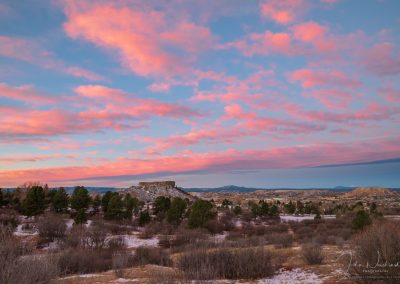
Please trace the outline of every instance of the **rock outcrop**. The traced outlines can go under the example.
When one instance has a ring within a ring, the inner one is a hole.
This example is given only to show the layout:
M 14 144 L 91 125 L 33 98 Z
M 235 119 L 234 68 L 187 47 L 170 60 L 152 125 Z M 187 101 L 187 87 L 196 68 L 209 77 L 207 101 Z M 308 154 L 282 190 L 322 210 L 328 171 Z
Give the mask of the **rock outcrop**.
M 194 199 L 195 197 L 176 186 L 175 181 L 158 181 L 154 182 L 141 182 L 136 186 L 132 186 L 128 189 L 122 190 L 122 193 L 128 193 L 132 196 L 137 198 L 145 202 L 152 201 L 159 196 L 164 196 L 172 198 L 176 197 Z

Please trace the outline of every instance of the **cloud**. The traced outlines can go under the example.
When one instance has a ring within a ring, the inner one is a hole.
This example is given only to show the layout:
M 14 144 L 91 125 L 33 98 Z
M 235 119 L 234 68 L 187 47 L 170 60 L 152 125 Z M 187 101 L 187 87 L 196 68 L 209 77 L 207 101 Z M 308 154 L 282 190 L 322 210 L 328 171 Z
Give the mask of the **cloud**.
M 310 167 L 325 164 L 329 160 L 331 164 L 348 163 L 370 160 L 387 159 L 400 156 L 400 147 L 398 143 L 398 137 L 393 137 L 342 143 L 323 143 L 289 147 L 273 148 L 258 150 L 226 150 L 221 152 L 191 153 L 185 155 L 167 156 L 145 159 L 136 159 L 122 158 L 104 163 L 87 166 L 61 167 L 26 170 L 6 170 L 0 172 L 1 186 L 15 186 L 29 180 L 38 180 L 51 184 L 71 184 L 71 181 L 83 180 L 98 177 L 116 177 L 117 181 L 119 176 L 153 174 L 163 172 L 168 172 L 177 174 L 195 171 L 215 172 L 217 170 L 221 172 L 244 169 L 246 170 L 265 169 Z
M 10 85 L 4 83 L 0 83 L 0 99 L 1 97 L 5 98 L 35 105 L 40 104 L 48 104 L 57 102 L 57 97 L 45 94 L 38 91 L 31 85 L 10 86 Z
M 266 0 L 261 3 L 261 15 L 279 24 L 286 25 L 291 23 L 295 21 L 309 9 L 309 2 L 302 0 L 282 0 L 278 1 L 272 0 Z
M 361 62 L 366 69 L 371 73 L 378 76 L 386 76 L 395 75 L 400 73 L 400 52 L 397 51 L 391 43 L 384 42 L 386 43 L 375 44 L 372 48 L 366 49 L 361 53 Z
M 70 66 L 61 60 L 56 58 L 48 51 L 39 44 L 31 40 L 22 38 L 3 36 L 0 35 L 0 55 L 3 56 L 8 57 L 33 64 L 45 69 L 52 70 L 92 81 L 104 81 L 103 77 L 93 72 L 77 66 Z
M 361 86 L 361 82 L 357 80 L 351 78 L 343 72 L 336 70 L 326 71 L 320 70 L 304 69 L 300 69 L 289 73 L 289 79 L 293 81 L 300 81 L 304 88 L 309 88 L 322 85 L 344 86 L 349 88 L 353 88 Z
M 120 6 L 108 4 L 91 4 L 68 0 L 65 4 L 65 12 L 67 19 L 64 25 L 64 29 L 68 36 L 75 39 L 84 39 L 108 51 L 116 51 L 122 64 L 135 73 L 142 76 L 158 76 L 169 77 L 173 75 L 184 75 L 189 69 L 200 53 L 212 47 L 215 39 L 208 28 L 186 20 L 187 19 L 170 17 L 161 11 L 149 8 L 144 9 L 138 5 L 137 7 Z M 179 53 L 172 50 L 179 50 Z

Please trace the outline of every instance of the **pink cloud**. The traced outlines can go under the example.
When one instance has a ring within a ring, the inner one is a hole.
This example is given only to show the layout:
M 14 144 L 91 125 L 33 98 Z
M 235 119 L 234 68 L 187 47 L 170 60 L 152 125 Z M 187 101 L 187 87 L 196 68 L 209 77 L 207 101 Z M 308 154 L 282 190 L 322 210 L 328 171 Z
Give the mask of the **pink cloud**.
M 316 166 L 326 164 L 332 164 L 347 163 L 391 158 L 400 154 L 400 148 L 397 137 L 383 139 L 363 140 L 357 142 L 335 143 L 324 143 L 287 147 L 263 149 L 239 150 L 228 150 L 220 152 L 194 153 L 189 151 L 176 156 L 165 156 L 147 159 L 130 158 L 122 158 L 112 161 L 84 166 L 65 167 L 24 170 L 6 170 L 0 172 L 1 186 L 15 186 L 26 181 L 37 180 L 51 184 L 70 184 L 74 180 L 82 180 L 99 177 L 99 179 L 124 175 L 139 175 L 164 172 L 175 173 L 181 173 L 195 171 L 226 171 L 244 169 L 263 169 L 286 168 Z
M 391 86 L 388 86 L 381 88 L 379 91 L 380 96 L 384 97 L 388 102 L 397 103 L 395 102 L 400 102 L 400 90 L 398 89 L 396 89 Z
M 367 70 L 373 74 L 380 76 L 395 75 L 400 73 L 400 52 L 394 50 L 394 46 L 390 43 L 384 42 L 386 43 L 375 44 L 372 48 L 366 49 L 361 53 L 361 62 Z
M 10 37 L 4 36 L 0 36 L 0 55 L 3 56 L 12 58 L 38 66 L 45 69 L 53 70 L 77 77 L 86 79 L 92 81 L 104 81 L 103 77 L 93 72 L 77 66 L 69 66 L 64 62 L 59 59 L 55 58 L 52 54 L 37 43 L 29 39 Z
M 293 34 L 296 39 L 301 41 L 308 42 L 312 42 L 314 41 L 323 39 L 327 30 L 327 28 L 315 22 L 311 21 L 310 22 L 306 22 L 292 27 Z
M 282 0 L 280 1 L 268 0 L 261 3 L 261 13 L 263 16 L 276 22 L 276 23 L 286 25 L 293 22 L 309 8 L 309 4 L 303 0 Z
M 361 82 L 357 80 L 351 78 L 343 72 L 336 70 L 327 71 L 323 71 L 308 69 L 300 69 L 295 71 L 294 71 L 289 74 L 289 79 L 293 81 L 300 81 L 303 87 L 306 88 L 315 87 L 313 86 L 322 85 L 344 86 L 346 87 L 353 88 L 361 86 Z
M 0 164 L 11 164 L 27 162 L 37 162 L 50 160 L 55 159 L 75 159 L 76 157 L 72 155 L 71 155 L 52 154 L 52 155 L 41 155 L 36 156 L 32 155 L 28 155 L 22 156 L 23 155 L 11 156 L 0 156 Z
M 6 98 L 32 104 L 46 104 L 53 103 L 57 101 L 57 97 L 44 94 L 39 92 L 31 85 L 11 86 L 4 83 L 0 83 L 0 97 Z
M 344 108 L 348 107 L 352 100 L 352 96 L 351 93 L 345 91 L 333 89 L 325 89 L 321 90 L 313 90 L 310 92 L 306 94 L 306 96 L 310 96 L 318 100 L 319 101 L 328 108 Z
M 93 43 L 98 46 L 107 50 L 117 51 L 122 64 L 137 74 L 144 76 L 161 76 L 182 75 L 188 71 L 189 66 L 196 58 L 198 53 L 210 48 L 215 39 L 207 28 L 185 20 L 167 17 L 163 12 L 150 9 L 145 10 L 140 7 L 132 8 L 125 6 L 116 6 L 105 4 L 91 4 L 74 1 L 67 1 L 65 7 L 65 11 L 67 18 L 64 28 L 65 32 L 72 38 L 81 38 Z M 179 56 L 171 49 L 178 49 L 187 55 Z
M 253 33 L 249 35 L 244 39 L 239 40 L 223 45 L 224 48 L 228 47 L 232 47 L 236 48 L 241 51 L 244 55 L 248 56 L 259 55 L 275 54 L 292 55 L 299 53 L 292 45 L 291 39 L 289 33 L 274 33 L 270 31 L 267 31 L 263 33 Z
M 176 103 L 166 103 L 153 99 L 142 99 L 118 89 L 114 89 L 98 85 L 86 85 L 75 88 L 75 92 L 83 96 L 97 100 L 98 100 L 106 105 L 106 107 L 99 110 L 95 110 L 90 112 L 82 113 L 83 116 L 88 117 L 118 117 L 122 116 L 139 117 L 147 117 L 156 116 L 178 118 L 201 117 L 203 114 L 198 111 Z

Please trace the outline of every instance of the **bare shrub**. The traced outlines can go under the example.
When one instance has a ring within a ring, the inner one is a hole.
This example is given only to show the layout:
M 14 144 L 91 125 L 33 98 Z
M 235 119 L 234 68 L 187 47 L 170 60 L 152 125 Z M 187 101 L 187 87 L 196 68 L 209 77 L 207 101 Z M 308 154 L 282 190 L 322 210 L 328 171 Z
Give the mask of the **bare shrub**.
M 13 272 L 12 279 L 9 283 L 29 284 L 44 283 L 42 284 L 49 283 L 54 279 L 57 278 L 59 273 L 57 265 L 57 260 L 53 255 L 47 256 L 40 255 L 42 256 L 31 256 L 20 259 L 17 266 Z
M 224 224 L 220 222 L 220 221 L 216 219 L 211 219 L 213 220 L 209 220 L 206 225 L 207 230 L 212 234 L 221 234 L 223 232 L 224 228 Z
M 291 234 L 287 233 L 274 233 L 267 236 L 267 241 L 272 244 L 273 244 L 277 247 L 281 247 L 286 248 L 291 246 L 293 242 L 293 237 Z
M 205 250 L 199 250 L 186 253 L 181 256 L 178 261 L 178 267 L 183 271 L 185 278 L 190 279 L 208 280 L 213 279 L 253 279 L 267 277 L 274 273 L 274 268 L 272 264 L 270 253 L 260 247 L 258 248 L 234 249 L 224 248 L 209 251 Z
M 164 266 L 171 266 L 172 262 L 170 258 L 168 253 L 164 250 L 160 248 L 138 247 L 135 252 L 134 260 L 133 261 L 134 265 L 138 265 L 140 266 L 148 264 L 152 264 Z
M 62 239 L 65 237 L 66 227 L 65 221 L 59 216 L 58 216 L 54 214 L 50 214 L 42 217 L 37 224 L 37 228 L 39 233 L 40 239 L 40 243 L 49 243 L 53 241 Z
M 84 246 L 90 248 L 97 249 L 104 248 L 106 245 L 106 239 L 107 233 L 105 229 L 97 226 L 93 227 L 92 227 L 88 230 L 86 232 L 84 239 Z
M 25 253 L 29 252 L 31 248 L 28 246 L 22 243 L 16 238 L 13 235 L 13 230 L 11 227 L 7 227 L 0 225 L 0 283 L 12 283 L 12 280 L 15 274 L 16 269 L 19 267 L 19 257 Z
M 323 256 L 322 248 L 319 244 L 313 243 L 307 243 L 309 244 L 304 244 L 302 247 L 302 254 L 303 258 L 307 263 L 312 265 L 315 264 L 321 264 L 324 259 L 324 254 Z
M 60 256 L 58 264 L 61 274 L 81 274 L 97 272 L 104 271 L 108 270 L 112 268 L 112 256 L 108 251 L 104 250 L 99 250 L 85 249 L 79 248 L 81 249 L 70 249 L 63 252 Z
M 222 216 L 219 219 L 220 223 L 222 226 L 224 231 L 230 231 L 234 229 L 235 229 L 234 219 L 234 215 L 232 212 L 228 211 L 226 212 L 224 212 Z
M 163 236 L 160 239 L 160 243 L 159 241 L 160 246 L 167 248 L 173 248 L 175 249 L 184 247 L 185 245 L 192 244 L 196 244 L 199 242 L 208 238 L 208 236 L 205 230 L 201 229 L 187 229 L 179 228 L 175 233 L 175 235 L 171 235 Z
M 389 221 L 385 220 L 384 222 L 380 221 L 374 223 L 363 231 L 353 237 L 352 244 L 355 249 L 355 261 L 362 266 L 353 266 L 351 273 L 362 277 L 366 281 L 375 282 L 379 280 L 383 283 L 398 283 L 400 272 L 399 266 L 394 265 L 400 263 L 400 223 L 396 221 Z M 377 267 L 380 269 L 371 269 Z
M 126 244 L 124 238 L 123 238 L 119 236 L 111 238 L 107 242 L 107 249 L 113 252 L 117 251 L 121 251 L 125 249 L 126 248 Z
M 87 231 L 85 226 L 73 226 L 70 231 L 68 231 L 62 243 L 62 247 L 65 249 L 70 248 L 75 248 L 82 247 L 85 245 L 86 231 Z
M 0 283 L 19 283 L 23 284 L 44 283 L 48 283 L 58 275 L 57 262 L 54 258 L 46 256 L 35 257 L 29 256 L 21 257 L 25 254 L 29 252 L 31 248 L 22 243 L 12 235 L 12 229 L 0 226 Z
M 112 267 L 116 276 L 119 278 L 124 278 L 124 268 L 128 267 L 129 263 L 133 261 L 132 260 L 133 256 L 125 252 L 121 252 L 119 253 L 115 253 L 112 258 Z

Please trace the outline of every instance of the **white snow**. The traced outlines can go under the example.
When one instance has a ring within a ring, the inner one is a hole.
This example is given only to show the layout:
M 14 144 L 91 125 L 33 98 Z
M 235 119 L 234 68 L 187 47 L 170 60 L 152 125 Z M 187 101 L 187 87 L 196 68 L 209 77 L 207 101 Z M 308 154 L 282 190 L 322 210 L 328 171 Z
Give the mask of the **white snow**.
M 272 278 L 268 279 L 262 279 L 257 282 L 260 284 L 314 284 L 318 284 L 323 283 L 323 280 L 319 278 L 316 274 L 310 271 L 306 271 L 299 268 L 294 268 L 296 269 L 288 270 L 280 269 L 277 274 L 275 274 Z
M 280 217 L 281 221 L 287 222 L 290 221 L 300 222 L 304 220 L 314 220 L 315 214 L 295 215 L 287 215 L 282 214 Z M 334 219 L 337 217 L 334 215 L 321 215 L 321 218 L 324 219 Z
M 71 230 L 74 223 L 74 220 L 72 219 L 68 219 L 66 222 L 67 230 Z
M 23 225 L 24 224 L 19 224 L 21 225 L 18 225 L 14 233 L 15 236 L 33 236 L 38 234 L 39 233 L 35 230 L 26 231 L 22 229 Z
M 104 275 L 98 274 L 82 274 L 80 275 L 73 275 L 61 278 L 59 279 L 63 280 L 67 279 L 80 278 L 89 278 L 96 277 L 100 276 L 100 277 Z
M 117 278 L 119 279 L 115 279 L 112 283 L 119 283 L 134 282 L 138 282 L 141 280 L 137 279 L 131 279 L 121 278 Z
M 124 240 L 127 248 L 135 248 L 143 246 L 148 247 L 154 247 L 158 246 L 159 239 L 156 237 L 148 239 L 141 239 L 136 235 L 112 235 L 114 236 L 110 236 L 106 239 L 111 239 L 119 237 L 122 237 Z

